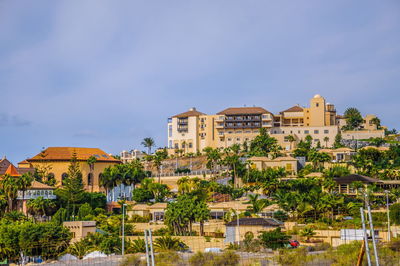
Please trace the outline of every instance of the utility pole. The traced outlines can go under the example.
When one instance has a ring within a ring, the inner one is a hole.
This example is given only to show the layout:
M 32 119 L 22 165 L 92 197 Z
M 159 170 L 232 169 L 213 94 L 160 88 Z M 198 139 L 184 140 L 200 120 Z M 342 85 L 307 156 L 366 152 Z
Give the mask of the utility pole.
M 372 236 L 373 246 L 375 258 L 376 264 L 376 266 L 379 266 L 379 260 L 378 253 L 376 245 L 375 234 L 373 224 L 371 210 L 370 205 L 368 205 L 368 213 L 370 225 L 370 229 Z
M 122 256 L 124 256 L 125 250 L 125 235 L 124 228 L 125 230 L 124 226 L 125 212 L 125 208 L 126 204 L 122 204 Z
M 155 266 L 154 252 L 153 247 L 152 232 L 150 228 L 148 231 L 150 242 L 150 250 L 151 262 L 151 266 Z
M 362 223 L 362 226 L 364 234 L 365 250 L 366 250 L 368 266 L 369 266 L 373 265 L 371 263 L 370 250 L 369 252 L 368 237 L 366 227 L 364 215 L 364 210 L 361 206 L 360 210 Z
M 147 232 L 148 234 L 147 230 L 144 230 L 145 243 L 146 257 L 147 266 L 150 266 L 149 249 L 148 244 L 148 237 Z
M 388 235 L 387 239 L 389 243 L 391 240 L 391 232 L 390 223 L 389 206 L 389 191 L 387 190 L 385 190 L 386 196 L 386 202 L 387 212 L 388 228 Z

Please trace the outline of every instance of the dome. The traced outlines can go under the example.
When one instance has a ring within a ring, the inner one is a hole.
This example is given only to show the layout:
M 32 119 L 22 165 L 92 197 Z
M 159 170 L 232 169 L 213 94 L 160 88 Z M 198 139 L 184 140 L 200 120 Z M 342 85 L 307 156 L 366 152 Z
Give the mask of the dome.
M 322 98 L 321 95 L 317 94 L 316 95 L 315 94 L 313 98 Z

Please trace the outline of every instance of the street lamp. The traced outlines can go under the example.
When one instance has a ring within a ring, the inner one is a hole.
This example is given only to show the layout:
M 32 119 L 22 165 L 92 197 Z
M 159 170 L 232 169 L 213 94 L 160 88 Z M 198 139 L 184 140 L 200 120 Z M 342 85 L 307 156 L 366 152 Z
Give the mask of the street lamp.
M 390 223 L 389 206 L 389 191 L 387 190 L 385 190 L 386 198 L 387 215 L 388 225 L 388 242 L 392 241 L 391 240 L 391 236 Z
M 123 205 L 122 203 L 122 256 L 124 256 L 125 242 L 124 226 L 125 213 L 125 209 L 124 207 L 128 205 L 124 203 Z

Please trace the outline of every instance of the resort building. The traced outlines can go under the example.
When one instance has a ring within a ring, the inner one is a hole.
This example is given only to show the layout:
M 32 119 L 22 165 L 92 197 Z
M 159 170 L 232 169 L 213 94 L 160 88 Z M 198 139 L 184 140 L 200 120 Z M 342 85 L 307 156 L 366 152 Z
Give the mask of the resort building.
M 27 206 L 27 201 L 33 199 L 37 199 L 35 198 L 41 197 L 45 199 L 54 199 L 57 197 L 53 193 L 55 188 L 42 183 L 35 180 L 33 180 L 30 186 L 24 191 L 18 191 L 16 199 L 16 209 L 26 214 L 28 213 Z M 7 175 L 12 177 L 16 179 L 21 178 L 22 174 L 27 173 L 26 169 L 19 168 L 23 170 L 21 172 L 11 163 L 7 159 L 7 163 L 4 158 L 0 163 L 2 165 L 8 164 L 6 171 L 1 171 L 0 175 L 0 179 Z
M 45 169 L 49 178 L 55 178 L 57 186 L 61 186 L 64 179 L 66 179 L 68 175 L 67 174 L 71 159 L 75 152 L 82 174 L 82 176 L 85 189 L 90 192 L 97 192 L 105 190 L 100 185 L 100 176 L 105 168 L 121 163 L 121 161 L 114 158 L 100 149 L 96 148 L 65 147 L 64 147 L 50 147 L 31 158 L 24 160 L 18 164 L 19 169 L 28 168 Z M 96 161 L 92 167 L 88 164 L 88 160 L 91 156 L 95 157 Z
M 136 149 L 135 150 L 127 151 L 125 151 L 125 150 L 120 153 L 120 158 L 123 163 L 129 163 L 133 161 L 138 159 L 140 160 L 144 158 L 146 154 Z
M 384 137 L 384 130 L 379 130 L 374 123 L 375 115 L 367 115 L 361 129 L 357 131 L 340 131 L 346 122 L 343 116 L 338 115 L 333 104 L 326 102 L 325 98 L 318 94 L 310 100 L 308 108 L 297 105 L 275 114 L 261 107 L 231 107 L 212 115 L 207 115 L 192 108 L 188 111 L 174 116 L 168 119 L 168 143 L 169 153 L 173 154 L 177 149 L 184 153 L 203 151 L 204 147 L 223 148 L 228 147 L 234 144 L 241 144 L 252 141 L 258 134 L 261 128 L 265 128 L 278 142 L 286 150 L 293 150 L 298 142 L 305 139 L 308 135 L 312 137 L 314 146 L 320 143 L 322 147 L 331 147 L 337 134 L 341 132 L 343 139 L 366 139 L 372 137 Z M 289 141 L 289 136 L 293 136 L 296 141 Z

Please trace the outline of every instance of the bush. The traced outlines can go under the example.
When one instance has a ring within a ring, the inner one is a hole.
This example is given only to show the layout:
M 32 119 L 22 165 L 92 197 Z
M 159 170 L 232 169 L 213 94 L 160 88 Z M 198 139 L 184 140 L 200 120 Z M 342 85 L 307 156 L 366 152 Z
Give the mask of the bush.
M 142 216 L 135 214 L 134 214 L 130 217 L 129 221 L 133 223 L 148 223 L 151 219 L 152 218 L 148 215 L 146 216 Z
M 142 253 L 146 252 L 146 248 L 145 241 L 144 239 L 137 239 L 135 240 L 129 241 L 127 247 L 127 253 Z
M 147 202 L 152 199 L 154 198 L 152 193 L 148 190 L 143 188 L 137 188 L 133 190 L 132 195 L 132 200 L 142 203 L 143 202 Z
M 137 266 L 141 265 L 141 262 L 140 257 L 139 257 L 135 255 L 128 255 L 122 262 L 120 265 L 121 266 Z
M 186 168 L 177 168 L 175 171 L 176 174 L 183 173 L 189 173 L 192 171 L 190 169 Z
M 263 232 L 259 235 L 259 239 L 260 239 L 264 247 L 273 249 L 273 250 L 284 247 L 288 242 L 291 236 L 288 235 L 283 232 L 281 232 L 281 228 L 276 228 L 275 230 Z
M 281 210 L 279 210 L 273 213 L 273 218 L 277 219 L 278 220 L 283 222 L 288 220 L 288 216 L 287 213 Z
M 183 264 L 181 256 L 176 252 L 168 251 L 170 252 L 162 252 L 156 255 L 155 258 L 155 265 L 160 266 L 164 266 L 179 265 Z
M 327 250 L 332 247 L 331 246 L 329 243 L 323 242 L 318 244 L 317 244 L 314 246 L 310 246 L 308 250 L 309 251 L 323 251 Z
M 390 219 L 393 224 L 400 225 L 400 203 L 396 203 L 390 206 Z
M 167 227 L 164 227 L 157 229 L 152 232 L 152 235 L 155 236 L 163 236 L 167 235 L 171 233 L 169 229 Z
M 204 253 L 202 252 L 198 252 L 192 256 L 189 260 L 189 264 L 193 266 L 232 266 L 239 265 L 240 257 L 239 255 L 232 251 L 226 251 L 221 254 L 219 254 L 208 252 Z
M 161 236 L 163 237 L 156 238 L 154 241 L 154 247 L 157 252 L 177 251 L 181 251 L 187 249 L 187 245 L 178 238 L 174 238 L 170 236 Z

